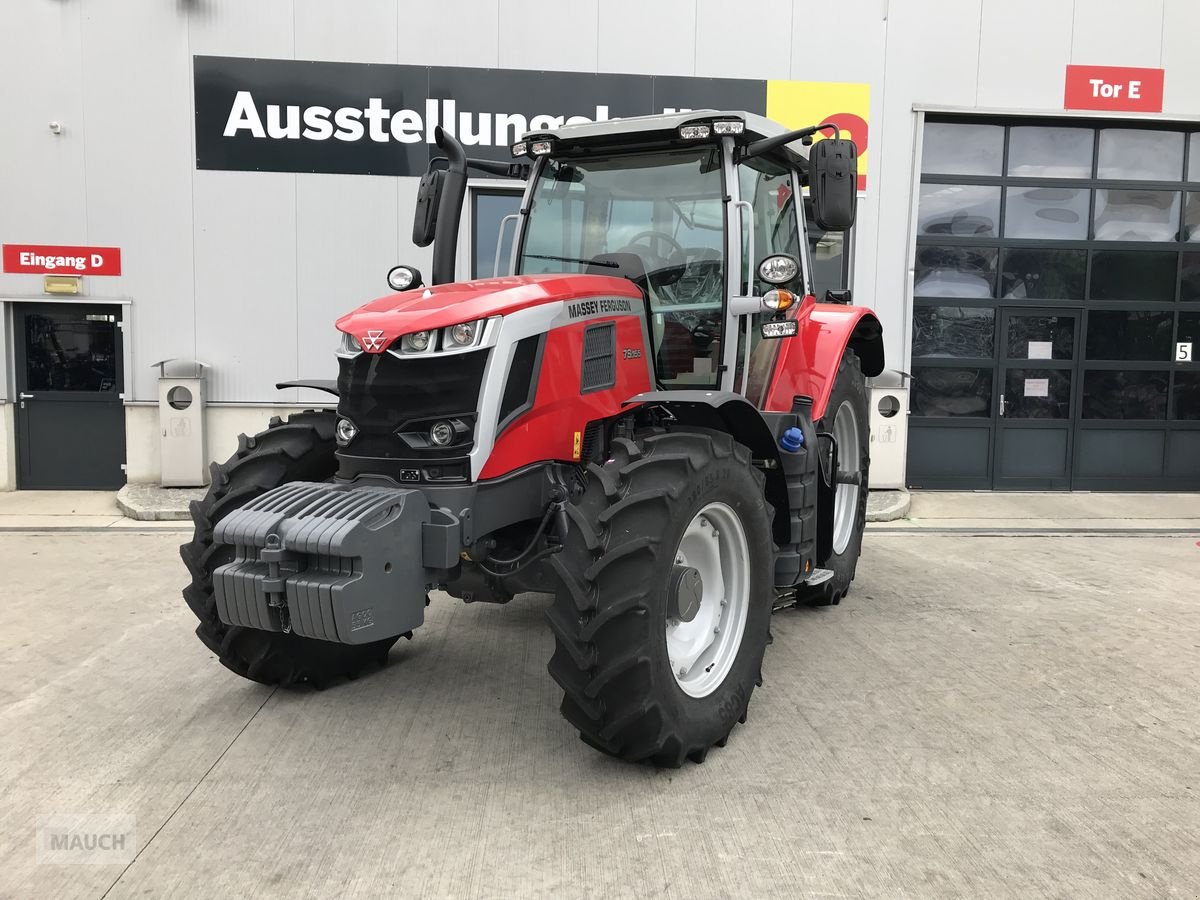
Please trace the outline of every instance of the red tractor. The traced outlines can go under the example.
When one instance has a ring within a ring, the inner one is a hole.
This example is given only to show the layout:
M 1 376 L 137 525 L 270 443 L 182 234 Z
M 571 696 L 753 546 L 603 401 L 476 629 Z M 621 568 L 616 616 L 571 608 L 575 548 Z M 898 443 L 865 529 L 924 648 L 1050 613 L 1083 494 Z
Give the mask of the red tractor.
M 513 146 L 513 164 L 468 159 L 451 134 L 436 135 L 446 157 L 421 180 L 413 238 L 435 247 L 429 287 L 411 266 L 392 269 L 388 294 L 340 318 L 337 382 L 287 382 L 335 393 L 338 408 L 278 418 L 212 472 L 211 490 L 193 509 L 195 536 L 181 551 L 193 578 L 183 595 L 201 622 L 196 633 L 230 670 L 260 683 L 325 685 L 385 661 L 393 644 L 421 625 L 432 590 L 473 602 L 505 603 L 522 591 L 554 594 L 546 618 L 557 644 L 548 669 L 564 692 L 561 710 L 589 745 L 619 757 L 671 766 L 701 760 L 743 720 L 760 672 L 773 609 L 792 604 L 838 604 L 854 577 L 864 527 L 868 471 L 868 403 L 864 377 L 884 369 L 881 323 L 841 290 L 816 301 L 801 188 L 809 186 L 813 218 L 822 229 L 847 229 L 856 209 L 855 147 L 835 137 L 809 144 L 822 125 L 793 131 L 745 112 L 693 112 L 575 125 L 529 135 Z M 528 179 L 513 244 L 512 276 L 454 282 L 458 222 L 469 167 Z

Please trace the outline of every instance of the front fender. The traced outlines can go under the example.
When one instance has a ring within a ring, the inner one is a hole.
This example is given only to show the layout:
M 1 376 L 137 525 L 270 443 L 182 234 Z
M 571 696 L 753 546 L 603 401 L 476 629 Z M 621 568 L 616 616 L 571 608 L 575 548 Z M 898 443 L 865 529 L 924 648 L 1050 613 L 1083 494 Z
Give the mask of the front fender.
M 669 391 L 650 391 L 631 396 L 625 406 L 640 405 L 663 407 L 681 424 L 726 432 L 749 448 L 755 460 L 764 460 L 765 496 L 775 510 L 774 532 L 777 543 L 783 544 L 789 542 L 789 502 L 787 486 L 777 444 L 778 433 L 795 423 L 796 416 L 771 416 L 769 420 L 740 394 L 724 391 L 692 390 L 673 390 Z
M 868 308 L 830 304 L 815 304 L 807 316 L 802 317 L 798 334 L 792 337 L 777 339 L 782 344 L 764 404 L 764 410 L 783 412 L 791 410 L 794 397 L 798 395 L 811 397 L 813 401 L 813 420 L 819 420 L 824 414 L 840 363 L 847 349 L 854 350 L 860 361 L 863 373 L 868 376 L 879 375 L 884 369 L 884 349 L 881 322 Z

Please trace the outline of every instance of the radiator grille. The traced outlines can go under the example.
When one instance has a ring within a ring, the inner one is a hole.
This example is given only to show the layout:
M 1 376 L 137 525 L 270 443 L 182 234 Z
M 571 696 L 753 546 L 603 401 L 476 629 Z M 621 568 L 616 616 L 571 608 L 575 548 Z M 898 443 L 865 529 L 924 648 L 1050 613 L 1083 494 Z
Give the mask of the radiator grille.
M 440 417 L 464 416 L 473 421 L 489 350 L 481 350 L 468 353 L 424 356 L 412 359 L 400 359 L 390 353 L 372 354 L 362 353 L 352 358 L 340 358 L 338 415 L 351 419 L 359 431 L 349 450 L 356 455 L 385 457 L 413 455 L 396 434 L 405 424 Z
M 615 350 L 615 322 L 606 322 L 588 326 L 584 333 L 580 390 L 582 394 L 614 386 L 616 369 Z

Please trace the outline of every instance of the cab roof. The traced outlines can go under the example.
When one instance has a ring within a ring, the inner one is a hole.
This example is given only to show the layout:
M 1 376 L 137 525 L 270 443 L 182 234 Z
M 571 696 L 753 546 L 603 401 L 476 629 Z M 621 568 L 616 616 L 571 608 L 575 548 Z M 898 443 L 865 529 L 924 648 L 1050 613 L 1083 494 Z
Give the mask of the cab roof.
M 763 138 L 786 134 L 790 129 L 761 115 L 741 110 L 696 109 L 681 112 L 612 119 L 604 121 L 566 125 L 553 129 L 527 132 L 521 140 L 552 137 L 566 149 L 573 147 L 613 146 L 618 147 L 660 144 L 699 144 L 705 141 L 685 141 L 678 136 L 681 125 L 718 119 L 741 119 L 745 124 L 744 132 L 734 138 L 737 143 L 742 144 Z M 787 152 L 801 160 L 807 160 L 808 148 L 797 141 L 787 145 Z

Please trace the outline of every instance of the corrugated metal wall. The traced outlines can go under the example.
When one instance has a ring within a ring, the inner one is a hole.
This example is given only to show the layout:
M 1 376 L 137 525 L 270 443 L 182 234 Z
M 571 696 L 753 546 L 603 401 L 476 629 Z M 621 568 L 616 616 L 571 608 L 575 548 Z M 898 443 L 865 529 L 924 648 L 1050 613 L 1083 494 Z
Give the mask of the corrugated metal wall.
M 332 373 L 333 318 L 382 291 L 382 275 L 394 261 L 429 262 L 408 243 L 415 180 L 360 176 L 195 171 L 190 58 L 198 54 L 471 66 L 868 82 L 872 84 L 871 187 L 860 214 L 855 285 L 859 302 L 876 304 L 887 326 L 889 358 L 898 367 L 907 353 L 904 294 L 915 104 L 1060 109 L 1066 63 L 1166 67 L 1166 111 L 1181 114 L 1200 112 L 1200 58 L 1190 44 L 1200 29 L 1200 6 L 1191 0 L 975 0 L 841 0 L 835 5 L 786 0 L 584 0 L 552 8 L 537 0 L 357 0 L 353 5 L 304 0 L 24 0 L 0 8 L 0 241 L 122 246 L 125 275 L 87 280 L 92 296 L 132 298 L 133 400 L 154 399 L 154 359 L 191 355 L 213 364 L 212 400 L 251 402 L 301 399 L 272 389 L 279 378 Z M 37 276 L 0 275 L 0 296 L 38 294 Z M 51 119 L 65 124 L 62 136 L 49 133 Z

